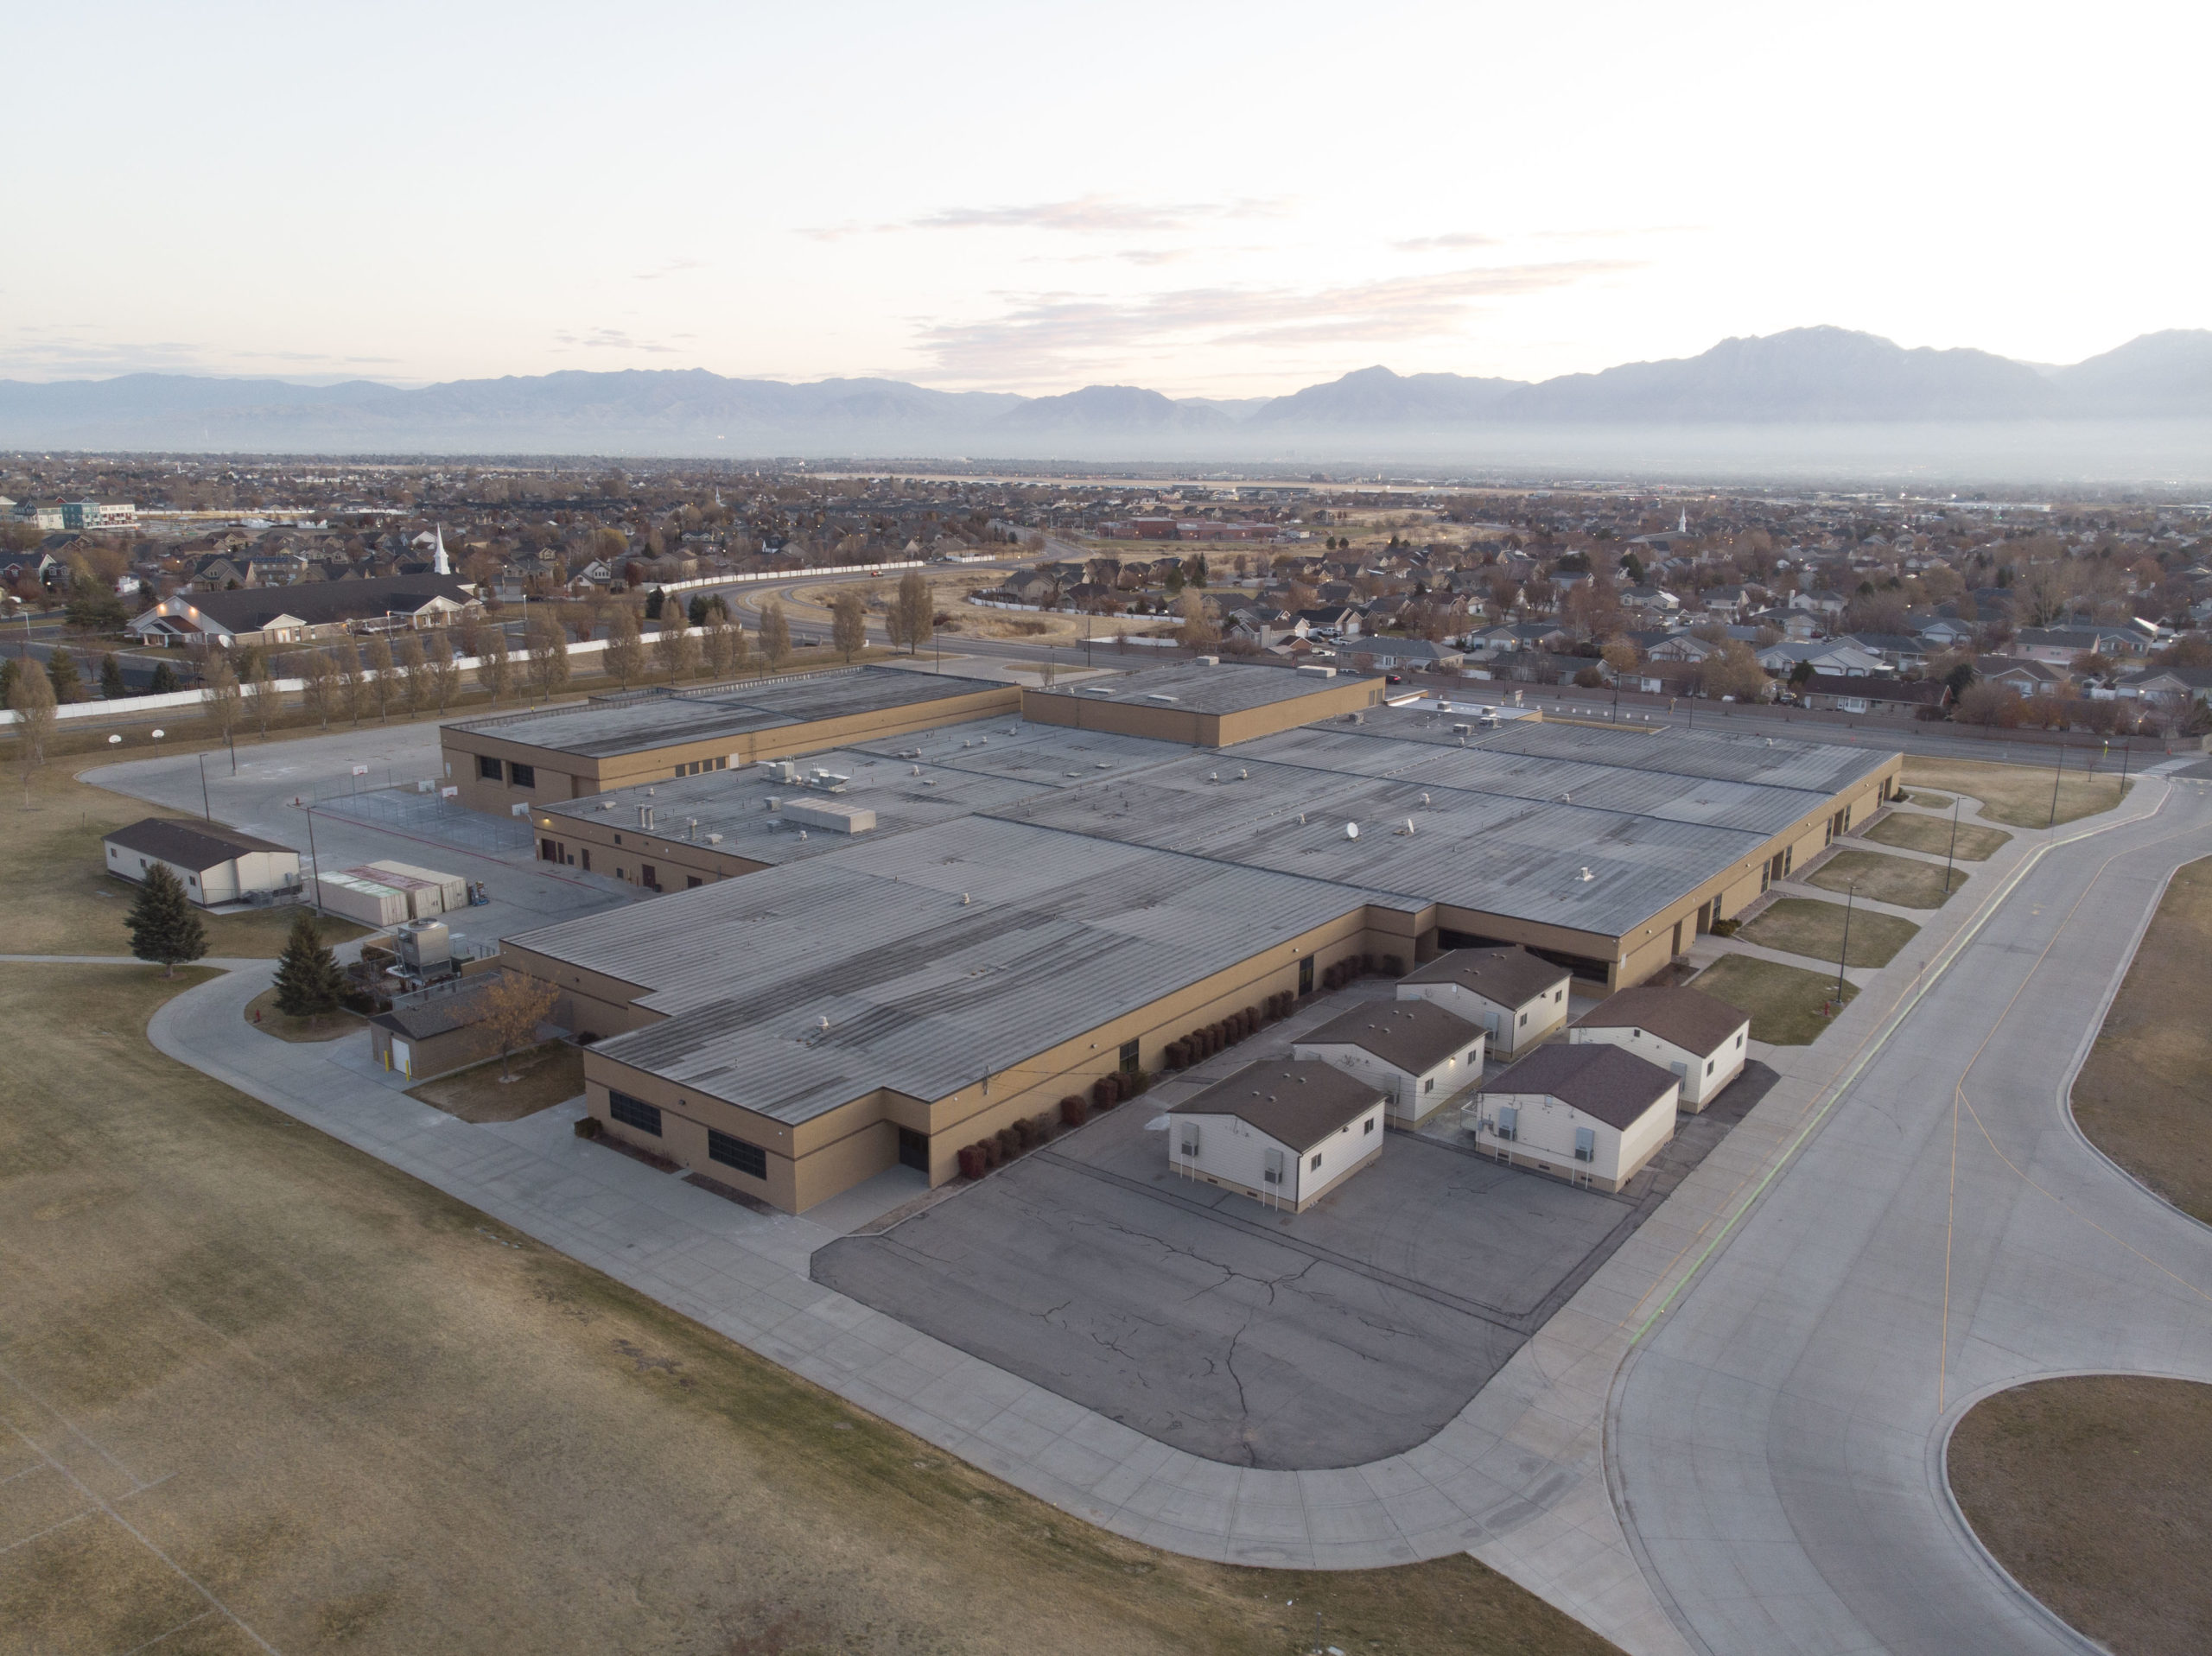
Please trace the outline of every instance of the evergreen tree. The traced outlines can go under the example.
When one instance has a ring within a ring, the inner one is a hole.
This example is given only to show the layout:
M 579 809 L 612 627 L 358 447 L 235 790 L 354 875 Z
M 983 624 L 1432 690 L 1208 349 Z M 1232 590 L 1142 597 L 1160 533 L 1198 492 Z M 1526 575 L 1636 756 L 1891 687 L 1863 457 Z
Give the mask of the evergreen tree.
M 65 645 L 56 645 L 50 655 L 48 664 L 48 671 L 57 703 L 72 703 L 86 700 L 80 676 L 73 655 Z
M 164 965 L 164 977 L 173 977 L 175 964 L 198 959 L 207 953 L 207 942 L 204 923 L 192 906 L 180 881 L 164 865 L 152 864 L 125 919 L 135 957 Z
M 313 910 L 302 907 L 296 909 L 289 935 L 280 957 L 274 981 L 277 1010 L 296 1018 L 319 1017 L 337 1009 L 342 1000 L 343 974 L 329 948 L 323 944 Z
M 664 588 L 656 587 L 649 593 L 644 608 L 646 619 L 658 620 L 662 616 L 665 600 Z
M 99 679 L 103 700 L 118 700 L 125 698 L 129 693 L 118 657 L 112 651 L 103 654 L 100 668 Z
M 158 695 L 174 692 L 178 688 L 175 673 L 166 661 L 156 663 L 150 683 L 149 694 Z

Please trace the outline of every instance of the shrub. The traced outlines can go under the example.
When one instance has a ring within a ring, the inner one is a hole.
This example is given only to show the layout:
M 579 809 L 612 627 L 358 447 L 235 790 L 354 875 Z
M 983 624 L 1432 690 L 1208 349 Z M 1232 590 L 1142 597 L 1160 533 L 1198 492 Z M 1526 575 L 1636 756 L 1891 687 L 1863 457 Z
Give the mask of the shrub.
M 1258 1006 L 1247 1006 L 1242 1014 L 1247 1036 L 1256 1032 L 1262 1025 L 1262 1014 Z
M 1007 1131 L 1012 1133 L 1017 1152 L 1026 1152 L 1033 1147 L 1034 1140 L 1029 1121 L 1026 1119 L 1019 1119 L 1011 1124 Z
M 1054 1125 L 1052 1114 L 1049 1112 L 1040 1114 L 1031 1120 L 1029 1124 L 1034 1144 L 1041 1144 L 1048 1141 L 1052 1135 Z
M 1367 953 L 1360 956 L 1357 972 L 1357 975 L 1376 975 L 1378 970 L 1377 956 L 1372 953 Z
M 602 1136 L 604 1130 L 603 1123 L 595 1116 L 587 1114 L 574 1123 L 574 1132 L 576 1137 L 588 1140 L 597 1139 Z
M 1731 937 L 1737 935 L 1741 924 L 1740 918 L 1724 918 L 1712 922 L 1711 930 L 1713 935 L 1723 937 Z
M 1001 1162 L 1009 1161 L 1016 1157 L 1024 1146 L 1020 1145 L 1012 1128 L 1001 1128 L 993 1138 L 999 1149 Z
M 978 1142 L 974 1147 L 981 1158 L 986 1171 L 997 1167 L 1004 1158 L 1001 1147 L 995 1139 L 987 1139 Z
M 1382 970 L 1384 975 L 1393 978 L 1400 978 L 1405 975 L 1405 967 L 1402 958 L 1395 955 L 1387 955 L 1382 959 Z
M 1069 1095 L 1060 1101 L 1059 1108 L 1062 1121 L 1069 1128 L 1079 1127 L 1087 1121 L 1088 1107 L 1086 1101 L 1080 1095 Z
M 1186 1063 L 1183 1044 L 1180 1040 L 1171 1040 L 1163 1046 L 1162 1062 L 1168 1069 L 1179 1069 L 1185 1067 Z
M 1109 1109 L 1119 1101 L 1118 1094 L 1110 1078 L 1102 1077 L 1093 1083 L 1091 1097 L 1094 1107 L 1102 1111 Z
M 1153 1083 L 1153 1077 L 1150 1072 L 1140 1069 L 1126 1078 L 1127 1096 L 1137 1096 L 1147 1092 Z
M 961 1148 L 957 1152 L 958 1172 L 962 1177 L 972 1180 L 980 1177 L 986 1170 L 977 1146 L 970 1145 Z

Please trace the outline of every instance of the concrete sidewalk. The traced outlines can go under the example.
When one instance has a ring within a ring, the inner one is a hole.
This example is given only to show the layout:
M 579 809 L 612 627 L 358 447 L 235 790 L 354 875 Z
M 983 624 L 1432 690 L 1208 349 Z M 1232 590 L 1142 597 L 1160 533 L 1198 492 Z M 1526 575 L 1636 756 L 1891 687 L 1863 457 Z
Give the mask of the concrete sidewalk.
M 1817 1047 L 1769 1054 L 1783 1080 L 1444 1430 L 1419 1448 L 1362 1466 L 1317 1471 L 1247 1469 L 1179 1452 L 810 1282 L 808 1259 L 840 1233 L 810 1218 L 756 1213 L 569 1135 L 543 1121 L 472 1126 L 406 1097 L 313 1049 L 241 1036 L 242 1007 L 268 983 L 273 962 L 248 962 L 165 1005 L 149 1031 L 162 1051 L 392 1164 L 1060 1508 L 1136 1541 L 1192 1556 L 1249 1565 L 1363 1569 L 1469 1551 L 1639 1656 L 1688 1652 L 1631 1551 L 1606 1483 L 1605 1437 L 1608 1394 L 1633 1342 L 1796 1147 L 1817 1109 L 1907 1012 L 1977 915 L 2001 897 L 2029 856 L 2053 836 L 2023 834 L 1966 904 L 1936 913 L 1884 976 L 1885 992 L 1861 994 Z M 2155 787 L 2133 797 L 2123 821 L 2148 809 Z

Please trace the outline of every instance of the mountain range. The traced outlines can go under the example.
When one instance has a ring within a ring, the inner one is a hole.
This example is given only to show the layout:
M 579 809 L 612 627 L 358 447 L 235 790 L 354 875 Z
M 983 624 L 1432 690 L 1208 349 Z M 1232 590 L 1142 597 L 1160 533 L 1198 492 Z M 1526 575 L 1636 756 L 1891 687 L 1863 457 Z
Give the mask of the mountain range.
M 704 370 L 569 371 L 400 388 L 361 380 L 315 387 L 281 381 L 150 374 L 48 383 L 0 380 L 0 447 L 231 452 L 653 454 L 671 456 L 987 455 L 1007 458 L 1248 458 L 1448 450 L 1605 430 L 1671 433 L 1718 427 L 1805 428 L 2212 421 L 2212 330 L 2154 333 L 2070 366 L 2037 365 L 1972 349 L 1907 349 L 1872 334 L 1821 326 L 1723 341 L 1699 355 L 1530 382 L 1368 368 L 1271 399 L 1177 399 L 1144 388 L 1096 384 L 1059 396 L 943 391 L 892 379 L 831 379 L 804 384 L 722 377 Z

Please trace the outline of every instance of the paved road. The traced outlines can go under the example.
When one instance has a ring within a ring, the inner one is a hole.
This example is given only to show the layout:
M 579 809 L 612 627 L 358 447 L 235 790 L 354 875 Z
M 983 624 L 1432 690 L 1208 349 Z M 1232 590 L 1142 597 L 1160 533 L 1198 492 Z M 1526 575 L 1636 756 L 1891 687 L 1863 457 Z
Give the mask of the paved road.
M 2093 1149 L 2072 1125 L 2065 1094 L 2173 867 L 2212 852 L 2212 789 L 2181 781 L 2154 815 L 2052 848 L 1990 914 L 1955 969 L 1942 976 L 1833 1106 L 1823 1126 L 1625 1364 L 1611 1398 L 1607 1461 L 1618 1509 L 1649 1579 L 1694 1646 L 1711 1653 L 2037 1653 L 2090 1649 L 2013 1586 L 1974 1542 L 1948 1500 L 1941 1463 L 1949 1430 L 1981 1396 L 2037 1376 L 2113 1369 L 2212 1380 L 2212 1233 L 2151 1196 Z

